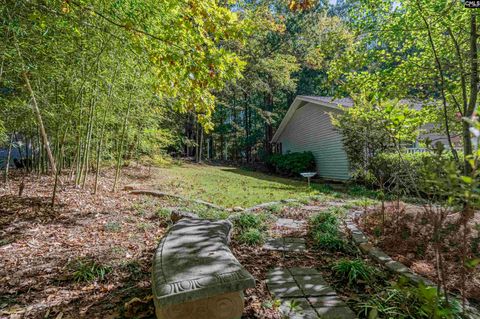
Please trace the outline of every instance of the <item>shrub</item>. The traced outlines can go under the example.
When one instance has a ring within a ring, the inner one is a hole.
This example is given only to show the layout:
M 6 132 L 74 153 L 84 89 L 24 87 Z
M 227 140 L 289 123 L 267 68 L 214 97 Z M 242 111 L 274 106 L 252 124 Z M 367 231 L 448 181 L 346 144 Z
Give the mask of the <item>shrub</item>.
M 258 245 L 263 243 L 265 238 L 264 233 L 262 232 L 258 229 L 254 228 L 250 228 L 240 233 L 240 234 L 238 238 L 241 243 L 253 246 Z
M 302 172 L 315 171 L 316 167 L 314 156 L 311 152 L 304 152 L 300 153 L 274 154 L 267 158 L 266 164 L 268 168 L 272 171 L 279 174 L 290 176 L 298 176 Z
M 358 284 L 364 282 L 370 282 L 374 272 L 372 268 L 359 259 L 351 260 L 345 259 L 341 259 L 333 265 L 332 269 L 338 277 L 342 280 L 347 282 L 349 286 Z
M 366 188 L 365 186 L 359 185 L 353 185 L 348 188 L 348 194 L 355 197 L 369 197 L 373 198 L 377 197 L 377 192 Z
M 334 191 L 332 186 L 328 184 L 319 184 L 321 185 L 315 184 L 317 185 L 314 185 L 315 190 L 319 191 L 320 193 L 327 194 L 332 194 Z
M 381 177 L 385 184 L 386 188 L 391 190 L 396 188 L 397 192 L 404 194 L 415 194 L 415 190 L 421 191 L 423 182 L 425 179 L 424 172 L 428 169 L 429 161 L 434 155 L 429 152 L 424 152 L 420 153 L 403 153 L 400 158 L 399 153 L 381 153 L 371 158 L 370 166 L 374 168 L 377 181 Z M 451 152 L 447 152 L 442 155 L 448 158 L 452 157 Z

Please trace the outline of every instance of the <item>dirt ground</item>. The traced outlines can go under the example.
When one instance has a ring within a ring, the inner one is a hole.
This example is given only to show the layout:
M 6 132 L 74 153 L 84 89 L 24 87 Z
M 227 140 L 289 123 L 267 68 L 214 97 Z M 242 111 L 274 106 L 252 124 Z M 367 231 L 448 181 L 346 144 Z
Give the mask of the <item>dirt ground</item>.
M 357 221 L 373 242 L 390 256 L 408 266 L 415 272 L 437 282 L 437 260 L 434 247 L 433 228 L 432 224 L 434 219 L 433 215 L 420 206 L 401 204 L 398 210 L 396 204 L 388 203 L 386 209 L 384 229 L 382 234 L 382 216 L 380 207 L 375 207 L 371 209 Z M 441 247 L 445 268 L 446 288 L 455 293 L 461 293 L 460 289 L 462 280 L 461 259 L 463 229 L 461 225 L 459 214 L 453 212 L 448 214 L 442 226 L 441 237 Z M 467 238 L 467 260 L 480 258 L 480 212 L 476 212 L 468 225 L 469 232 Z M 465 292 L 467 297 L 478 304 L 480 300 L 480 265 L 467 270 Z

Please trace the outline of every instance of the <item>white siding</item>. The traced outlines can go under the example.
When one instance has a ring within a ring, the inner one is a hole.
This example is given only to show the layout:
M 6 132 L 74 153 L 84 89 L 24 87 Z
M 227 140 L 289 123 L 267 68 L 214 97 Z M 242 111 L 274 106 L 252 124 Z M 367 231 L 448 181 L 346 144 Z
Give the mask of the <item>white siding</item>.
M 346 180 L 350 178 L 348 160 L 341 139 L 341 135 L 334 129 L 330 118 L 329 113 L 341 111 L 330 108 L 308 103 L 296 110 L 296 111 L 279 137 L 278 142 L 282 143 L 282 152 L 296 152 L 311 151 L 314 155 L 319 176 L 327 179 L 338 180 Z

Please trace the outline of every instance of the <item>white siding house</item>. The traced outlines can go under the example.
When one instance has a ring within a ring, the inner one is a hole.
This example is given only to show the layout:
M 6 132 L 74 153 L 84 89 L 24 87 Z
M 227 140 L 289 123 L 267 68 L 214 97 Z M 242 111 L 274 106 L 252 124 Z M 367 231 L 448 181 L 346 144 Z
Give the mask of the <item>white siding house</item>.
M 340 106 L 347 107 L 353 107 L 353 101 L 349 98 L 335 99 L 331 97 L 309 96 L 297 96 L 284 117 L 271 141 L 283 154 L 290 152 L 301 152 L 308 151 L 312 152 L 315 158 L 318 176 L 326 179 L 344 181 L 351 177 L 348 159 L 343 147 L 342 135 L 334 128 L 329 114 L 341 112 Z M 449 147 L 448 141 L 445 135 L 438 133 L 437 124 L 427 124 L 415 143 L 404 151 L 412 153 L 426 151 L 426 149 L 418 148 L 418 141 L 422 141 L 428 138 L 434 143 L 439 142 Z M 417 110 L 422 108 L 422 103 L 409 100 L 401 100 L 400 103 L 404 103 Z M 455 134 L 452 138 L 455 149 L 461 147 L 461 137 Z
M 351 99 L 340 99 L 334 100 L 329 97 L 298 96 L 291 105 L 275 134 L 271 142 L 277 144 L 283 153 L 308 151 L 312 152 L 315 158 L 317 168 L 317 172 L 320 177 L 331 180 L 337 180 L 344 181 L 350 179 L 350 171 L 347 156 L 344 150 L 342 140 L 341 134 L 333 127 L 329 113 L 338 113 L 340 105 L 347 107 L 354 105 Z

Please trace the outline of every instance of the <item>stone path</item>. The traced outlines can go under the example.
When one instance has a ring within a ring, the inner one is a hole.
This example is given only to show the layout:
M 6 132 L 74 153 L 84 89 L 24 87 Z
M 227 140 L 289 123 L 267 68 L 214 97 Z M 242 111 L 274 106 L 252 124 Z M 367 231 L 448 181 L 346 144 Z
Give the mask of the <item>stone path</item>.
M 272 230 L 273 235 L 277 237 L 267 239 L 263 249 L 270 250 L 286 252 L 301 252 L 306 250 L 305 242 L 304 238 L 284 236 L 286 234 L 299 232 L 306 227 L 305 221 L 289 219 L 285 218 L 278 218 Z
M 330 319 L 352 319 L 356 318 L 355 314 L 342 301 L 335 292 L 325 281 L 321 275 L 316 269 L 308 268 L 290 268 L 286 269 L 276 268 L 267 273 L 267 286 L 270 292 L 274 297 L 281 299 L 280 311 L 286 318 L 295 319 L 315 319 L 319 318 Z M 271 250 L 280 251 L 285 253 L 294 252 L 301 252 L 306 250 L 305 239 L 296 237 L 275 237 L 267 240 L 263 248 L 267 250 Z M 306 228 L 306 221 L 295 220 L 291 219 L 279 218 L 276 222 L 273 231 L 274 235 L 281 236 L 285 233 L 297 233 Z
M 285 238 L 281 237 L 279 238 L 275 238 L 267 239 L 265 245 L 262 247 L 267 250 L 272 250 L 286 252 L 301 252 L 306 250 L 305 239 L 301 238 L 285 237 Z
M 292 268 L 286 269 L 276 268 L 267 273 L 267 285 L 269 290 L 274 297 L 281 299 L 280 311 L 290 319 L 315 319 L 319 318 L 332 319 L 353 319 L 357 317 L 336 294 L 334 290 L 327 284 L 321 275 L 316 269 L 308 268 Z

